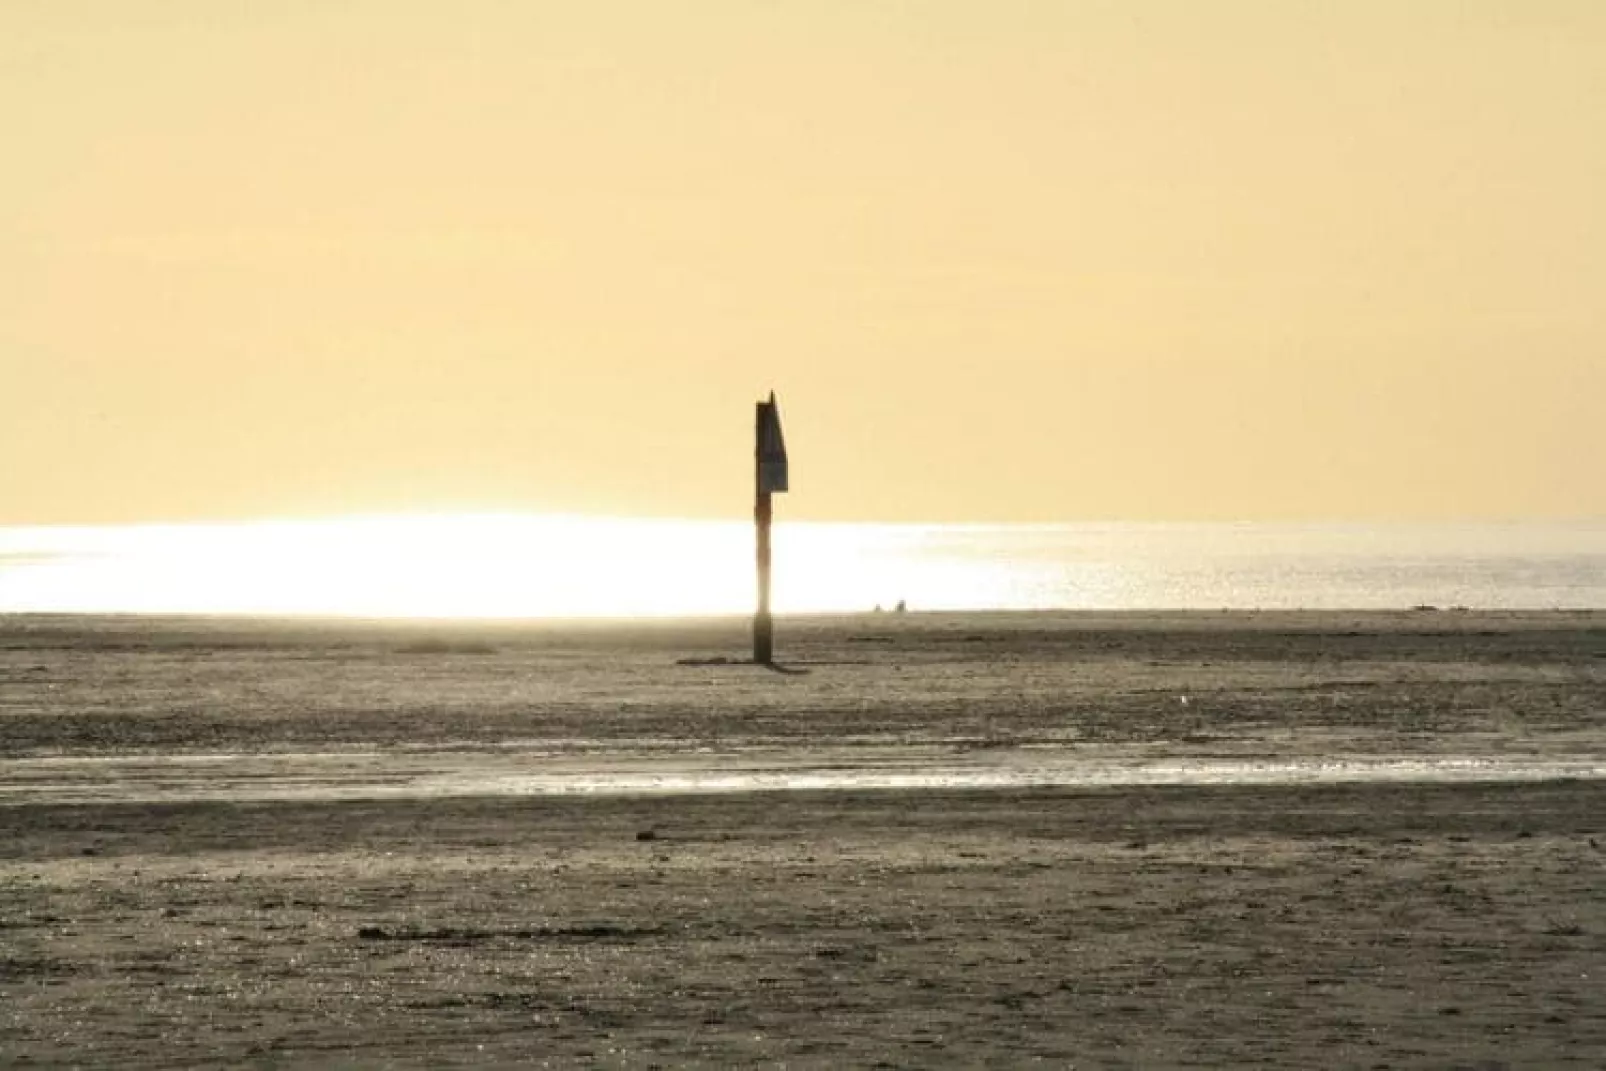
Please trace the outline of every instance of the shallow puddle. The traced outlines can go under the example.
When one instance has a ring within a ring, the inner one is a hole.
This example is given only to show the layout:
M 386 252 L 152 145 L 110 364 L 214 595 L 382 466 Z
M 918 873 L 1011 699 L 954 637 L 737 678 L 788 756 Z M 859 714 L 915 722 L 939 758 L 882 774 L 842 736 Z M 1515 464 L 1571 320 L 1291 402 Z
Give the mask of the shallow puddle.
M 1001 749 L 956 755 L 951 749 L 924 747 L 899 749 L 779 750 L 662 754 L 555 754 L 548 752 L 366 752 L 19 759 L 0 763 L 0 804 L 206 800 L 318 800 L 453 797 L 459 796 L 700 794 L 767 791 L 900 790 L 1400 782 L 1492 782 L 1606 778 L 1606 760 L 1591 758 L 1456 756 L 1336 756 L 1271 759 L 1154 758 L 1128 752 L 1095 754 L 1059 749 Z

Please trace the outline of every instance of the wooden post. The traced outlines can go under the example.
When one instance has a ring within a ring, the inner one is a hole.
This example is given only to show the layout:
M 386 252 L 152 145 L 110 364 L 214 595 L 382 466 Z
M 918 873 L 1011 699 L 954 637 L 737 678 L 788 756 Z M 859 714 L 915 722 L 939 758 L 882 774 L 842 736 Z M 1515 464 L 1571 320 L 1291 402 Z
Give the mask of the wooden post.
M 755 511 L 757 607 L 753 623 L 753 661 L 764 666 L 773 663 L 773 621 L 770 606 L 772 498 L 764 477 L 764 444 L 766 421 L 770 419 L 768 411 L 773 403 L 759 402 L 756 407 L 755 432 Z

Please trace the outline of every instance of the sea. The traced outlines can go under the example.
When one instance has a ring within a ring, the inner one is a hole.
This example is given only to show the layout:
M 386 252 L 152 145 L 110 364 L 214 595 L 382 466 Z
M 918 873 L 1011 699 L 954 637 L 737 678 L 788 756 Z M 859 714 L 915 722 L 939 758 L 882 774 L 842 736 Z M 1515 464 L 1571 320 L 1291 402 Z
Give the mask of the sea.
M 778 523 L 774 538 L 774 607 L 779 614 L 890 611 L 1254 609 L 1606 609 L 1606 519 L 1581 521 L 1432 524 L 1151 523 L 949 524 Z M 750 613 L 755 595 L 753 530 L 750 522 L 507 514 L 476 514 L 174 525 L 0 527 L 0 613 L 264 614 L 362 617 L 585 618 L 701 616 Z

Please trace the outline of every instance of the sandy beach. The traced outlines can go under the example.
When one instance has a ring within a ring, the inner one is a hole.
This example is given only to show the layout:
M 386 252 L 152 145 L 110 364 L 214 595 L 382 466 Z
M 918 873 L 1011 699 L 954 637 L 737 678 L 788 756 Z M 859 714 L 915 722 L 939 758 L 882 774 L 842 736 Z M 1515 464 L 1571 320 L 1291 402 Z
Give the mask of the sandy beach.
M 1606 1028 L 1606 612 L 867 615 L 782 621 L 779 671 L 744 665 L 742 622 L 544 625 L 18 617 L 0 621 L 0 1062 L 10 1066 L 307 1066 L 581 1065 L 1502 1067 L 1603 1066 Z

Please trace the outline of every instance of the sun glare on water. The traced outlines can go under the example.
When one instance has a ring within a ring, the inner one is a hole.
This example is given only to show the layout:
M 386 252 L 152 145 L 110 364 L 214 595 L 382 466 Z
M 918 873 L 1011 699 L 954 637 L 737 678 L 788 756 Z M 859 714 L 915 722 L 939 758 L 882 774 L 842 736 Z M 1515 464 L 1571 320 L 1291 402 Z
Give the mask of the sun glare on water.
M 403 618 L 633 618 L 748 614 L 755 602 L 754 533 L 751 522 L 635 519 L 518 514 L 371 517 L 208 525 L 73 527 L 0 527 L 0 612 L 312 615 Z M 916 610 L 1320 608 L 1395 608 L 1426 604 L 1528 609 L 1603 605 L 1601 525 L 1405 527 L 1078 524 L 1074 525 L 900 525 L 782 522 L 774 530 L 773 606 L 777 613 L 860 612 L 905 601 Z
M 754 601 L 752 525 L 734 521 L 647 520 L 535 515 L 451 515 L 206 525 L 0 529 L 0 611 L 297 614 L 379 617 L 615 617 L 715 615 L 747 612 Z M 860 610 L 919 594 L 925 607 L 974 608 L 1009 604 L 1011 578 L 985 562 L 935 553 L 932 530 L 911 526 L 780 524 L 775 531 L 775 607 L 780 612 Z

